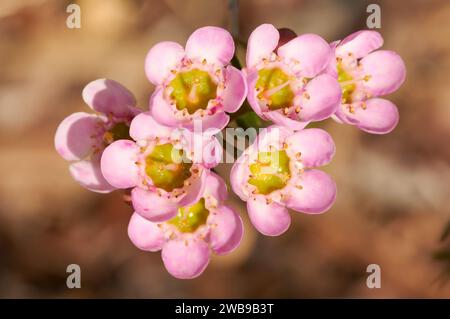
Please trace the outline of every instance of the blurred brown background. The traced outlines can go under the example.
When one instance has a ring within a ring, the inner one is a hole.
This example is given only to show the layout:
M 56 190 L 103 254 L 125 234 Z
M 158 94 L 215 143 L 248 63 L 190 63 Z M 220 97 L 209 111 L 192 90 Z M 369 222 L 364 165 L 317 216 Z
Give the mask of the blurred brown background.
M 408 68 L 407 80 L 398 92 L 389 97 L 398 105 L 401 116 L 399 125 L 391 135 L 373 136 L 329 120 L 322 125 L 334 136 L 337 147 L 336 159 L 326 168 L 338 183 L 338 199 L 331 211 L 319 216 L 294 214 L 293 224 L 287 233 L 277 238 L 269 238 L 258 234 L 247 224 L 244 242 L 237 251 L 226 257 L 216 258 L 200 278 L 189 281 L 175 280 L 165 271 L 159 253 L 142 253 L 129 242 L 125 229 L 132 209 L 121 201 L 121 192 L 103 195 L 87 192 L 70 178 L 67 163 L 53 150 L 53 138 L 57 123 L 74 111 L 90 111 L 81 98 L 81 90 L 89 81 L 103 77 L 114 78 L 134 92 L 141 107 L 147 107 L 148 98 L 153 89 L 144 76 L 143 64 L 148 49 L 159 40 L 185 41 L 194 28 L 206 25 L 217 25 L 232 29 L 226 0 L 115 1 L 77 1 L 81 8 L 81 29 L 68 29 L 66 7 L 71 1 L 0 1 L 0 297 L 126 297 L 152 298 L 167 297 L 292 297 L 450 297 L 450 239 L 440 239 L 450 218 L 450 96 L 449 83 L 450 63 L 450 1 L 365 1 L 240 0 L 239 37 L 244 41 L 257 25 L 268 22 L 280 27 L 289 27 L 298 33 L 315 32 L 330 42 L 365 27 L 367 4 L 381 4 L 382 33 L 386 48 L 400 52 Z M 82 273 L 82 288 L 70 290 L 66 286 L 66 266 L 72 263 L 80 264 Z M 373 263 L 381 265 L 382 289 L 366 288 L 366 266 Z M 233 203 L 246 218 L 242 203 L 234 198 Z M 241 59 L 246 52 L 241 48 L 238 53 Z

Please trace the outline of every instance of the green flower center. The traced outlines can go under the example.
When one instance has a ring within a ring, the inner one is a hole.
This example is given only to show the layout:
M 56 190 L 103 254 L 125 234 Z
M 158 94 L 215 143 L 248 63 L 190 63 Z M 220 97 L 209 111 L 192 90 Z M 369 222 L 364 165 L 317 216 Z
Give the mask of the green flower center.
M 177 188 L 183 187 L 184 181 L 190 177 L 191 175 L 190 169 L 193 163 L 186 161 L 184 150 L 174 149 L 172 144 L 167 143 L 165 144 L 156 145 L 151 153 L 146 158 L 146 164 L 145 171 L 148 176 L 152 179 L 153 183 L 156 187 L 161 188 L 169 192 Z
M 252 176 L 249 178 L 248 183 L 255 186 L 260 194 L 264 194 L 265 195 L 282 188 L 286 186 L 287 182 L 291 178 L 289 164 L 290 160 L 285 150 L 280 151 L 268 152 L 259 152 L 257 161 L 249 166 Z
M 169 85 L 173 90 L 170 97 L 175 100 L 177 109 L 182 110 L 186 109 L 189 114 L 193 114 L 199 109 L 206 109 L 209 101 L 216 98 L 217 84 L 212 79 L 208 72 L 197 69 L 193 69 L 185 72 L 179 72 L 170 83 Z
M 202 199 L 196 203 L 190 206 L 183 207 L 178 210 L 178 214 L 168 222 L 168 223 L 173 225 L 177 227 L 179 231 L 185 233 L 189 233 L 193 232 L 206 223 L 209 212 L 205 206 L 205 201 L 202 197 Z
M 104 133 L 103 137 L 103 141 L 108 145 L 114 142 L 115 141 L 124 139 L 131 140 L 131 138 L 129 134 L 129 127 L 126 123 L 120 122 L 115 124 L 112 128 Z
M 356 87 L 355 83 L 350 83 L 346 84 L 345 82 L 352 82 L 353 78 L 349 73 L 345 71 L 341 63 L 337 63 L 338 78 L 338 82 L 341 83 L 342 93 L 342 103 L 345 104 L 352 103 L 352 95 L 356 88 Z
M 289 85 L 289 76 L 285 73 L 279 68 L 274 68 L 270 69 L 262 69 L 258 71 L 258 79 L 255 88 L 259 91 L 258 96 L 259 99 L 264 99 L 268 100 L 268 106 L 270 110 L 275 110 L 292 106 L 293 105 L 294 93 Z

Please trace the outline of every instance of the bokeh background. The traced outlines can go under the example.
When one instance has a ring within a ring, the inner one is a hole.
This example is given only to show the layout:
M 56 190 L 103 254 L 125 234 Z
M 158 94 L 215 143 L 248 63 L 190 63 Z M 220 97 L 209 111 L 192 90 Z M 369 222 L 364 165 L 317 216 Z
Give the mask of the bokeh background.
M 71 179 L 66 162 L 53 149 L 53 136 L 58 123 L 72 112 L 89 110 L 80 97 L 84 85 L 97 78 L 105 77 L 117 80 L 134 92 L 141 107 L 146 109 L 153 88 L 145 77 L 143 69 L 144 57 L 151 46 L 161 40 L 185 41 L 192 31 L 204 25 L 216 25 L 231 29 L 233 20 L 226 0 L 175 0 L 155 1 L 87 0 L 73 1 L 81 6 L 81 29 L 68 29 L 66 8 L 72 1 L 43 0 L 23 1 L 0 1 L 0 297 L 123 297 L 153 298 L 176 297 L 207 298 L 274 297 L 278 298 L 349 297 L 450 297 L 450 240 L 444 233 L 450 219 L 450 1 L 368 1 L 239 0 L 239 38 L 245 41 L 252 30 L 261 23 L 272 23 L 279 27 L 288 27 L 299 33 L 314 32 L 331 41 L 365 27 L 367 4 L 376 2 L 381 6 L 382 32 L 386 48 L 397 51 L 404 58 L 408 71 L 407 80 L 398 92 L 388 97 L 399 106 L 401 121 L 394 132 L 384 136 L 369 135 L 349 126 L 343 126 L 329 120 L 320 124 L 334 136 L 337 147 L 336 158 L 326 169 L 336 180 L 338 187 L 338 200 L 331 210 L 319 217 L 293 213 L 293 224 L 287 233 L 277 238 L 269 238 L 258 234 L 249 226 L 243 203 L 234 197 L 230 201 L 241 212 L 246 224 L 246 235 L 240 248 L 229 256 L 216 258 L 200 278 L 189 281 L 175 280 L 165 270 L 158 254 L 141 252 L 131 244 L 125 232 L 132 209 L 123 202 L 121 192 L 103 195 L 87 192 Z M 66 266 L 73 263 L 80 264 L 82 273 L 82 289 L 66 288 Z M 381 265 L 382 289 L 368 289 L 366 267 L 371 263 Z M 246 51 L 240 47 L 237 53 L 241 59 Z M 224 165 L 218 170 L 225 174 L 229 168 Z

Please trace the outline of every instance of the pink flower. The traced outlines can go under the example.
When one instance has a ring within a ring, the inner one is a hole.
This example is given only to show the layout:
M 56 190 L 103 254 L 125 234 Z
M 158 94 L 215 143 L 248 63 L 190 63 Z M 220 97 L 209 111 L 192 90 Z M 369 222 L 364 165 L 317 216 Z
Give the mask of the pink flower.
M 314 128 L 301 130 L 296 132 L 288 128 L 279 126 L 272 126 L 263 130 L 252 145 L 245 151 L 234 165 L 231 172 L 231 184 L 234 191 L 242 200 L 247 202 L 247 208 L 250 219 L 254 226 L 262 233 L 269 236 L 276 236 L 285 232 L 289 227 L 291 220 L 288 209 L 311 214 L 316 214 L 324 212 L 330 208 L 335 201 L 336 193 L 336 186 L 333 180 L 325 173 L 313 168 L 330 163 L 335 151 L 335 145 L 329 134 L 322 130 Z
M 215 166 L 221 160 L 221 146 L 213 135 L 206 133 L 199 135 L 184 129 L 178 129 L 167 127 L 156 122 L 149 113 L 141 113 L 134 118 L 130 127 L 130 135 L 133 140 L 120 140 L 113 143 L 104 150 L 101 160 L 101 169 L 104 177 L 112 186 L 123 189 L 133 188 L 131 193 L 132 203 L 135 211 L 151 221 L 160 222 L 171 218 L 176 214 L 179 207 L 197 202 L 202 193 L 210 168 Z
M 204 189 L 197 202 L 189 206 L 181 208 L 173 219 L 160 223 L 152 222 L 144 218 L 140 214 L 134 213 L 128 227 L 128 233 L 131 240 L 138 248 L 148 251 L 157 251 L 162 250 L 162 258 L 167 271 L 176 278 L 189 279 L 199 276 L 205 269 L 209 263 L 211 252 L 220 255 L 228 254 L 239 245 L 243 235 L 243 226 L 241 217 L 230 207 L 223 204 L 228 196 L 226 186 L 223 180 L 214 173 L 210 173 L 206 180 L 208 187 Z
M 150 112 L 157 121 L 168 126 L 188 128 L 192 130 L 193 120 L 201 120 L 204 128 L 223 128 L 229 123 L 229 116 L 224 112 L 233 113 L 238 109 L 245 99 L 247 92 L 246 84 L 241 71 L 229 64 L 234 54 L 234 43 L 231 35 L 225 29 L 210 26 L 198 29 L 188 38 L 185 48 L 175 42 L 161 42 L 152 47 L 147 55 L 145 63 L 145 71 L 148 78 L 157 87 L 150 101 Z
M 113 191 L 115 187 L 109 184 L 104 178 L 100 169 L 100 158 L 105 147 L 116 140 L 129 138 L 129 128 L 132 118 L 139 113 L 134 96 L 122 85 L 112 80 L 104 79 L 98 79 L 88 84 L 83 90 L 82 95 L 85 103 L 100 114 L 91 114 L 83 112 L 74 113 L 63 120 L 58 127 L 55 136 L 55 147 L 57 151 L 65 160 L 70 161 L 70 172 L 74 179 L 84 187 L 94 192 L 105 193 Z
M 256 28 L 249 37 L 246 61 L 247 67 L 248 101 L 252 108 L 261 118 L 272 121 L 276 124 L 285 126 L 296 130 L 304 128 L 310 121 L 318 121 L 328 118 L 336 111 L 341 97 L 341 91 L 336 79 L 327 74 L 320 74 L 326 67 L 332 56 L 332 51 L 327 42 L 317 35 L 311 34 L 300 35 L 280 46 L 280 33 L 273 25 L 263 24 Z
M 399 117 L 397 107 L 391 102 L 379 97 L 396 91 L 404 81 L 406 76 L 406 70 L 403 60 L 396 52 L 384 50 L 376 50 L 383 45 L 383 38 L 378 32 L 363 30 L 350 35 L 343 40 L 334 42 L 331 46 L 335 52 L 335 59 L 332 59 L 327 72 L 337 77 L 343 92 L 341 104 L 335 115 L 338 122 L 354 125 L 364 131 L 375 134 L 386 134 L 393 130 L 398 123 Z

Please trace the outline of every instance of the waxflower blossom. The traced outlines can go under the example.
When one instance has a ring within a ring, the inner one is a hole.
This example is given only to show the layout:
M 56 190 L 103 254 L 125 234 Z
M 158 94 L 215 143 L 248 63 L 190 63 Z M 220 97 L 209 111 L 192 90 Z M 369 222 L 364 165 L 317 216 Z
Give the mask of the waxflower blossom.
M 200 275 L 208 265 L 212 252 L 218 255 L 228 254 L 238 246 L 243 236 L 243 224 L 239 215 L 230 207 L 224 204 L 228 195 L 225 183 L 219 176 L 211 172 L 206 179 L 207 185 L 197 202 L 178 209 L 177 215 L 168 221 L 157 223 L 149 221 L 136 212 L 132 216 L 128 228 L 128 233 L 131 240 L 137 247 L 143 250 L 152 252 L 162 250 L 162 258 L 167 271 L 176 278 L 185 279 L 191 279 Z
M 253 109 L 261 118 L 296 130 L 304 128 L 309 122 L 323 120 L 331 116 L 337 109 L 341 96 L 341 91 L 336 79 L 328 74 L 321 74 L 328 64 L 332 56 L 332 51 L 327 42 L 316 34 L 304 34 L 296 37 L 285 43 L 285 38 L 280 43 L 280 33 L 273 25 L 263 24 L 256 28 L 249 36 L 246 60 L 246 68 L 248 91 L 248 102 Z
M 134 95 L 117 82 L 107 79 L 99 79 L 89 83 L 83 90 L 82 95 L 84 102 L 99 114 L 92 114 L 81 112 L 73 113 L 62 121 L 58 127 L 55 136 L 55 147 L 57 151 L 63 158 L 71 163 L 69 169 L 72 176 L 82 186 L 94 192 L 105 193 L 112 191 L 116 188 L 108 183 L 103 176 L 100 169 L 100 159 L 105 147 L 117 140 L 129 138 L 129 126 L 134 116 L 141 112 L 136 106 Z
M 192 130 L 193 121 L 201 119 L 203 128 L 223 128 L 229 123 L 229 116 L 224 112 L 233 113 L 241 106 L 247 94 L 246 83 L 241 71 L 229 64 L 234 54 L 235 49 L 233 40 L 229 32 L 221 28 L 209 26 L 195 30 L 187 41 L 185 48 L 175 42 L 166 41 L 158 43 L 149 50 L 145 63 L 145 71 L 148 78 L 156 87 L 155 91 L 151 98 L 149 107 L 152 115 L 158 122 L 168 126 L 188 128 Z
M 398 123 L 399 117 L 397 107 L 390 101 L 379 97 L 389 94 L 397 90 L 405 80 L 406 70 L 403 60 L 396 52 L 385 50 L 378 50 L 383 44 L 383 37 L 375 31 L 362 30 L 351 34 L 343 40 L 334 42 L 330 45 L 335 51 L 335 58 L 331 60 L 327 72 L 337 77 L 343 93 L 341 103 L 334 117 L 338 122 L 354 125 L 366 132 L 376 134 L 386 134 L 393 130 Z
M 329 134 L 322 130 L 314 128 L 301 130 L 296 132 L 288 128 L 279 126 L 271 126 L 261 132 L 252 145 L 247 148 L 233 166 L 230 178 L 233 190 L 242 200 L 247 202 L 247 208 L 250 220 L 257 230 L 268 236 L 276 236 L 285 232 L 290 226 L 291 218 L 288 212 L 288 208 L 293 210 L 310 214 L 316 214 L 324 212 L 330 208 L 335 201 L 336 193 L 336 186 L 333 180 L 324 172 L 314 168 L 330 163 L 335 151 L 335 145 Z
M 131 123 L 130 130 L 130 135 L 133 140 L 118 140 L 111 144 L 104 150 L 101 160 L 101 169 L 104 177 L 112 186 L 123 189 L 132 188 L 131 199 L 135 211 L 151 221 L 163 221 L 173 217 L 180 206 L 185 206 L 197 202 L 203 190 L 209 170 L 219 162 L 222 154 L 220 145 L 215 137 L 211 134 L 197 134 L 184 129 L 171 128 L 160 124 L 154 120 L 147 111 L 136 116 Z

